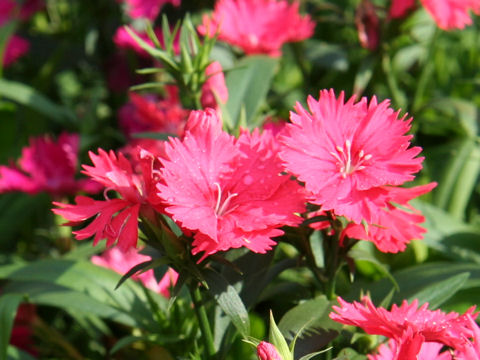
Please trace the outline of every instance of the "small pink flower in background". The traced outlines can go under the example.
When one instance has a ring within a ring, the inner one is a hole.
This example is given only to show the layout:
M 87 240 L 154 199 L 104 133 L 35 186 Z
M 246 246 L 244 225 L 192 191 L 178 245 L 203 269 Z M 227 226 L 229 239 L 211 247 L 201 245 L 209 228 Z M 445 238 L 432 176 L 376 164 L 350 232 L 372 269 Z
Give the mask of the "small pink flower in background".
M 60 196 L 77 193 L 79 191 L 84 191 L 90 193 L 95 193 L 101 190 L 101 186 L 96 182 L 88 179 L 76 180 L 75 177 L 77 165 L 77 158 L 79 137 L 75 134 L 70 134 L 62 133 L 56 141 L 47 136 L 34 137 L 30 139 L 30 146 L 23 148 L 22 155 L 17 165 L 5 166 L 0 166 L 0 193 L 5 192 L 17 191 L 35 194 L 44 191 L 54 196 Z
M 94 236 L 94 246 L 102 239 L 107 239 L 106 246 L 110 246 L 117 242 L 120 249 L 125 251 L 132 247 L 136 247 L 138 236 L 138 218 L 140 214 L 151 219 L 154 211 L 162 211 L 162 207 L 154 191 L 158 176 L 154 171 L 157 162 L 153 155 L 144 150 L 139 151 L 137 163 L 143 170 L 141 174 L 136 173 L 131 163 L 121 153 L 117 156 L 112 150 L 108 153 L 99 148 L 99 154 L 89 153 L 94 166 L 83 165 L 85 174 L 105 186 L 106 191 L 112 190 L 118 192 L 121 198 L 107 199 L 103 201 L 97 201 L 84 196 L 75 197 L 76 205 L 54 202 L 53 204 L 59 207 L 51 210 L 55 213 L 70 221 L 66 225 L 74 226 L 79 225 L 91 217 L 96 217 L 90 224 L 83 228 L 73 232 L 77 240 L 82 240 Z
M 447 351 L 441 352 L 444 345 L 440 343 L 434 342 L 424 342 L 421 346 L 420 350 L 417 355 L 412 359 L 417 360 L 452 360 L 451 354 Z M 379 346 L 378 350 L 378 354 L 374 355 L 368 355 L 368 360 L 409 360 L 405 357 L 399 357 L 403 355 L 398 354 L 399 346 L 397 342 L 391 339 L 389 339 L 388 344 L 383 344 Z
M 361 46 L 371 51 L 376 50 L 379 44 L 380 40 L 380 21 L 376 12 L 375 5 L 369 0 L 363 0 L 357 8 L 355 16 L 355 23 L 357 28 L 359 39 Z
M 35 320 L 36 314 L 36 306 L 33 304 L 23 303 L 18 307 L 13 326 L 10 339 L 10 344 L 29 353 L 34 356 L 38 355 L 34 345 L 33 330 L 33 325 Z
M 166 86 L 167 93 L 162 99 L 154 95 L 140 95 L 133 93 L 129 93 L 130 102 L 123 106 L 119 111 L 119 116 L 120 126 L 127 137 L 131 138 L 133 134 L 140 132 L 157 132 L 178 135 L 183 134 L 183 128 L 188 117 L 189 111 L 183 108 L 179 98 L 178 89 L 173 86 Z
M 17 35 L 12 35 L 9 39 L 6 45 L 3 61 L 3 65 L 6 67 L 17 61 L 21 57 L 28 53 L 30 46 L 29 42 L 23 38 Z
M 206 82 L 202 85 L 201 103 L 203 108 L 217 108 L 217 98 L 224 105 L 228 100 L 228 90 L 226 85 L 222 67 L 220 63 L 216 61 L 214 61 L 206 68 L 205 73 L 207 78 Z
M 463 316 L 453 312 L 447 314 L 439 310 L 427 310 L 428 302 L 418 308 L 418 301 L 414 300 L 410 305 L 405 300 L 400 307 L 394 304 L 389 312 L 383 308 L 376 308 L 368 297 L 364 297 L 361 303 L 355 302 L 351 304 L 338 297 L 339 306 L 333 306 L 334 312 L 330 313 L 330 318 L 343 324 L 357 326 L 369 334 L 382 335 L 392 339 L 397 342 L 396 357 L 393 359 L 415 359 L 420 350 L 425 342 L 434 342 L 441 343 L 454 349 L 462 349 L 473 335 L 470 325 L 470 319 L 473 315 L 474 307 L 470 308 Z M 400 358 L 399 354 L 404 354 Z
M 152 21 L 154 21 L 160 12 L 161 8 L 165 5 L 169 3 L 175 6 L 180 6 L 182 0 L 117 0 L 117 1 L 126 3 L 127 5 L 129 17 L 130 16 L 135 19 L 138 18 L 146 18 Z
M 407 14 L 411 9 L 415 7 L 415 0 L 392 0 L 391 5 L 389 11 L 389 17 L 394 19 L 398 18 L 402 18 L 407 15 Z
M 114 247 L 107 250 L 100 256 L 92 256 L 91 261 L 95 264 L 110 269 L 122 275 L 124 275 L 135 266 L 141 263 L 152 260 L 149 256 L 140 254 L 141 249 L 138 250 L 133 248 L 123 251 L 117 247 Z M 168 298 L 170 295 L 170 288 L 174 286 L 178 278 L 178 274 L 173 269 L 169 268 L 159 283 L 156 279 L 152 268 L 142 273 L 132 276 L 132 279 L 141 281 L 144 286 L 155 292 L 159 293 Z
M 462 29 L 466 26 L 472 24 L 472 19 L 469 13 L 471 11 L 480 16 L 480 2 L 477 0 L 421 0 L 422 5 L 433 18 L 437 24 L 439 28 L 445 30 Z M 389 12 L 389 16 L 392 18 L 400 18 L 406 16 L 409 11 L 415 7 L 415 0 L 393 0 Z
M 278 147 L 273 136 L 268 131 L 260 135 L 257 131 L 251 134 L 244 131 L 238 140 L 222 131 L 222 125 L 215 110 L 208 109 L 204 111 L 193 111 L 188 119 L 184 139 L 171 138 L 165 146 L 166 158 L 160 159 L 164 167 L 160 168 L 162 181 L 158 185 L 159 196 L 164 202 L 166 212 L 182 227 L 194 232 L 193 254 L 204 252 L 202 260 L 209 255 L 232 248 L 246 247 L 257 253 L 264 253 L 276 243 L 270 238 L 282 235 L 283 231 L 278 228 L 284 225 L 297 225 L 302 219 L 294 214 L 305 210 L 301 187 L 287 176 L 280 176 L 282 169 L 280 161 L 277 156 Z
M 10 20 L 19 19 L 25 21 L 37 11 L 41 9 L 44 5 L 43 1 L 39 0 L 29 0 L 24 2 L 20 8 L 19 5 L 15 0 L 0 0 L 0 27 Z M 27 53 L 30 47 L 29 41 L 17 35 L 13 35 L 7 40 L 3 58 L 3 66 L 7 67 L 16 61 Z
M 468 11 L 473 11 L 475 14 L 480 15 L 480 1 L 476 0 L 421 0 L 422 4 L 434 19 L 438 26 L 443 30 L 462 29 L 467 25 L 472 25 L 472 20 Z
M 141 47 L 135 40 L 127 31 L 123 26 L 117 29 L 114 35 L 113 40 L 116 45 L 120 48 L 133 50 L 134 52 L 143 57 L 149 57 L 150 55 L 143 49 Z M 139 37 L 151 46 L 154 47 L 153 42 L 149 38 L 147 34 L 143 32 L 139 32 L 133 29 L 131 30 Z
M 281 48 L 284 43 L 300 41 L 308 38 L 313 35 L 315 25 L 308 15 L 302 17 L 298 11 L 300 2 L 294 1 L 291 5 L 285 0 L 217 0 L 212 17 L 204 16 L 202 25 L 198 29 L 202 35 L 214 36 L 219 31 L 218 39 L 233 45 L 238 46 L 247 54 L 264 54 L 275 57 L 281 56 Z
M 287 124 L 284 132 L 280 139 L 284 146 L 279 155 L 284 160 L 286 169 L 303 182 L 310 195 L 310 201 L 321 206 L 324 211 L 332 210 L 335 214 L 345 216 L 357 224 L 364 220 L 370 223 L 377 223 L 389 199 L 388 190 L 383 188 L 384 185 L 400 185 L 414 178 L 413 174 L 421 169 L 422 157 L 416 157 L 422 149 L 418 147 L 409 148 L 412 135 L 404 135 L 410 128 L 411 119 L 398 118 L 399 112 L 394 112 L 389 106 L 388 99 L 378 104 L 375 97 L 368 103 L 365 97 L 355 104 L 355 97 L 350 98 L 345 104 L 343 91 L 336 99 L 333 91 L 322 90 L 318 101 L 311 97 L 307 100 L 310 114 L 300 104 L 296 104 L 296 112 L 291 112 L 291 124 Z
M 257 347 L 257 355 L 259 360 L 282 360 L 282 358 L 273 344 L 263 341 L 262 340 Z

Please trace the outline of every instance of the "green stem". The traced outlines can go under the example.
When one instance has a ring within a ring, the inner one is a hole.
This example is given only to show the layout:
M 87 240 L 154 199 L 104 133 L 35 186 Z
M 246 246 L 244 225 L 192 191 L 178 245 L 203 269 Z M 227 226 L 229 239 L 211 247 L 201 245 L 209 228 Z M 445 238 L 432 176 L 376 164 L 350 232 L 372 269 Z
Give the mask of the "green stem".
M 200 327 L 205 346 L 205 349 L 209 359 L 215 359 L 216 349 L 215 349 L 213 337 L 208 318 L 203 302 L 200 290 L 197 285 L 190 285 L 189 288 L 191 297 L 194 304 L 194 308 Z
M 329 242 L 328 247 L 328 251 L 325 252 L 325 260 L 327 281 L 325 284 L 325 292 L 327 299 L 332 300 L 335 298 L 336 278 L 338 266 L 338 255 L 339 247 L 338 240 L 339 242 L 338 236 L 331 236 L 326 240 Z

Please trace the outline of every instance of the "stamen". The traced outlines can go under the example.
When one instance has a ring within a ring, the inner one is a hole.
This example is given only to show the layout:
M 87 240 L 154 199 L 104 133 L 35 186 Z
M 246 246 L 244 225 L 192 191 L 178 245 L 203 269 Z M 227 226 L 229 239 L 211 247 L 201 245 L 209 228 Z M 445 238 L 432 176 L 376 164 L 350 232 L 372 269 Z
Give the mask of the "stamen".
M 232 199 L 239 195 L 236 193 L 228 194 L 227 198 L 222 202 L 222 193 L 220 185 L 216 182 L 214 184 L 217 188 L 217 200 L 215 208 L 215 212 L 218 216 L 222 216 L 225 215 L 234 210 L 239 206 L 237 205 L 229 209 L 228 208 Z
M 351 174 L 356 171 L 365 169 L 364 163 L 372 158 L 372 154 L 365 154 L 365 152 L 362 148 L 356 155 L 352 154 L 352 143 L 348 138 L 345 142 L 344 147 L 336 146 L 337 152 L 329 152 L 337 161 L 337 165 L 341 174 L 342 178 L 346 178 L 346 176 Z

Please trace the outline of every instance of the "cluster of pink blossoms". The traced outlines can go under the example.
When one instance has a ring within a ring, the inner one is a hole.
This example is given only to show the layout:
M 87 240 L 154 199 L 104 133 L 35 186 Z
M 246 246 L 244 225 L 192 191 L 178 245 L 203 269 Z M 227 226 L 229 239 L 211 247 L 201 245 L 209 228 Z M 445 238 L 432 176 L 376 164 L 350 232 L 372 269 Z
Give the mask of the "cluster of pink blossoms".
M 78 135 L 63 133 L 56 141 L 47 136 L 34 137 L 30 139 L 30 146 L 23 148 L 22 152 L 22 156 L 17 165 L 13 164 L 9 166 L 0 166 L 0 193 L 15 191 L 24 192 L 30 194 L 35 194 L 43 191 L 55 196 L 60 196 L 70 194 L 74 194 L 81 190 L 90 193 L 95 193 L 101 190 L 101 186 L 95 181 L 88 179 L 75 180 L 75 176 L 77 169 L 77 158 L 79 139 Z
M 275 57 L 281 56 L 281 48 L 285 43 L 300 41 L 308 38 L 313 35 L 315 24 L 308 15 L 302 17 L 299 13 L 299 2 L 295 1 L 291 4 L 285 0 L 217 0 L 212 17 L 204 16 L 203 23 L 198 30 L 203 35 L 213 36 L 218 33 L 218 39 L 240 48 L 247 54 L 264 54 Z
M 180 6 L 181 0 L 117 0 L 117 2 L 121 2 L 125 3 L 127 7 L 127 11 L 130 17 L 134 19 L 140 18 L 144 18 L 148 19 L 152 21 L 156 19 L 162 7 L 168 3 L 169 3 L 175 6 Z
M 424 230 L 419 225 L 425 218 L 408 204 L 410 200 L 432 189 L 435 183 L 406 189 L 398 186 L 413 179 L 421 167 L 420 147 L 410 147 L 411 136 L 406 134 L 410 127 L 410 121 L 400 117 L 389 106 L 388 100 L 378 104 L 374 97 L 368 104 L 366 98 L 356 103 L 354 98 L 344 103 L 343 92 L 337 100 L 333 91 L 324 90 L 317 101 L 310 97 L 308 101 L 311 114 L 299 105 L 291 115 L 291 122 L 276 136 L 269 130 L 249 132 L 243 130 L 237 139 L 223 131 L 221 122 L 215 110 L 191 111 L 182 138 L 171 138 L 162 144 L 162 151 L 154 155 L 141 148 L 130 162 L 122 154 L 118 155 L 100 150 L 98 155 L 90 153 L 94 166 L 84 166 L 84 172 L 109 190 L 115 190 L 122 197 L 100 201 L 78 196 L 75 205 L 56 203 L 60 208 L 53 211 L 70 220 L 70 224 L 78 225 L 89 218 L 96 217 L 86 228 L 74 232 L 78 240 L 94 236 L 96 242 L 106 237 L 108 247 L 116 242 L 124 250 L 136 245 L 138 233 L 137 217 L 153 218 L 153 212 L 159 212 L 168 215 L 193 239 L 193 254 L 203 253 L 203 257 L 233 248 L 244 247 L 263 254 L 275 244 L 272 238 L 282 235 L 281 226 L 297 226 L 302 220 L 297 214 L 304 213 L 306 201 L 319 205 L 322 211 L 347 218 L 350 222 L 340 236 L 373 241 L 382 252 L 401 252 L 410 240 L 420 238 Z M 295 175 L 304 186 L 293 180 L 286 173 Z
M 390 311 L 383 308 L 376 308 L 368 297 L 364 297 L 361 303 L 355 302 L 351 304 L 338 297 L 340 307 L 334 306 L 330 317 L 334 320 L 344 324 L 357 326 L 365 330 L 368 334 L 381 335 L 390 339 L 388 343 L 380 346 L 378 355 L 369 355 L 369 360 L 431 360 L 435 359 L 448 360 L 476 360 L 480 359 L 480 330 L 474 319 L 478 316 L 474 313 L 475 307 L 470 308 L 463 316 L 453 312 L 447 314 L 439 310 L 427 310 L 428 302 L 418 308 L 418 301 L 414 300 L 410 305 L 405 300 L 400 306 L 394 305 Z M 444 346 L 451 348 L 454 352 L 447 351 L 441 352 Z
M 24 21 L 25 21 L 37 11 L 44 6 L 43 0 L 28 0 L 23 2 L 21 6 L 19 6 L 18 2 L 14 0 L 2 0 L 0 3 L 0 28 L 9 21 L 18 19 Z M 17 35 L 13 35 L 8 39 L 3 57 L 3 65 L 8 66 L 27 53 L 30 47 L 30 43 L 22 37 Z
M 472 25 L 472 20 L 468 12 L 473 11 L 475 14 L 480 15 L 480 2 L 477 0 L 421 0 L 422 5 L 433 18 L 439 27 L 445 30 L 462 29 L 467 25 Z M 393 0 L 391 6 L 389 14 L 391 18 L 400 18 L 406 15 L 411 9 L 415 7 L 415 0 Z

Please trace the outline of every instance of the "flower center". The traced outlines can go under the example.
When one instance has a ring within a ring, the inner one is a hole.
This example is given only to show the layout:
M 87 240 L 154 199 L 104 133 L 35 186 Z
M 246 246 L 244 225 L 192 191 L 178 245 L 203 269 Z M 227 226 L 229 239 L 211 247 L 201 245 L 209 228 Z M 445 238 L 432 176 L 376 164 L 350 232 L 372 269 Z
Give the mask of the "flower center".
M 356 153 L 352 155 L 352 144 L 350 140 L 346 140 L 344 147 L 336 146 L 336 152 L 331 152 L 337 161 L 337 165 L 343 178 L 349 175 L 358 170 L 362 170 L 365 168 L 364 163 L 372 158 L 372 154 L 365 154 L 363 149 Z
M 228 192 L 226 197 L 224 197 L 221 188 L 219 184 L 215 182 L 214 184 L 217 188 L 217 199 L 215 207 L 215 212 L 218 216 L 222 216 L 227 214 L 234 210 L 239 206 L 237 205 L 230 207 L 230 203 L 232 199 L 239 195 L 236 193 L 230 193 Z

